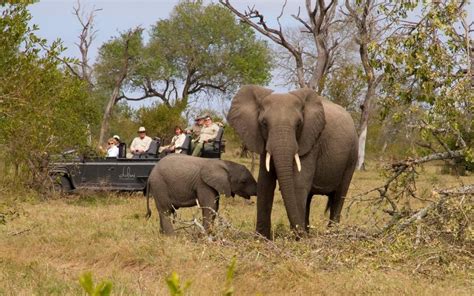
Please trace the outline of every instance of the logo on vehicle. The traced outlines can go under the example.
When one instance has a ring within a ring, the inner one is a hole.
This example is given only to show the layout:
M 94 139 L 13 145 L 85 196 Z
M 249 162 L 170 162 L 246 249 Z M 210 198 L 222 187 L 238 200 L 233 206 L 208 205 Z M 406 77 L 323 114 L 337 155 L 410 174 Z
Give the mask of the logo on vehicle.
M 121 174 L 118 177 L 121 179 L 134 179 L 136 175 L 131 173 L 131 168 L 129 167 L 124 168 L 126 167 L 124 167 Z

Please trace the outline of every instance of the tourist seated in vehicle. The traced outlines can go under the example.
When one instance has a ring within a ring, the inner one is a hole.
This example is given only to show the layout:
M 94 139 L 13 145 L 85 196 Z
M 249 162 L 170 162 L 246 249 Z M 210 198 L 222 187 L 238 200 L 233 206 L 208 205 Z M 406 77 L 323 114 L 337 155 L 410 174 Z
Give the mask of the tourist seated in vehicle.
M 140 155 L 145 153 L 149 148 L 152 141 L 152 138 L 146 135 L 146 130 L 143 126 L 138 129 L 138 136 L 134 138 L 130 146 L 130 150 L 133 155 L 133 158 L 137 158 L 141 156 Z
M 118 157 L 119 153 L 119 149 L 117 140 L 116 139 L 112 137 L 113 138 L 109 138 L 107 144 L 107 157 Z
M 117 145 L 121 143 L 121 141 L 120 136 L 116 135 L 114 135 L 113 138 L 117 141 Z
M 195 123 L 190 127 L 187 128 L 186 131 L 187 134 L 190 134 L 193 140 L 197 140 L 199 138 L 200 132 L 204 123 L 205 118 L 202 116 L 197 116 L 195 119 Z
M 118 157 L 121 158 L 126 158 L 126 143 L 121 141 L 121 140 L 120 136 L 116 135 L 114 135 L 113 138 L 117 141 L 117 145 L 119 149 L 119 153 Z
M 171 153 L 181 153 L 182 149 L 181 148 L 186 138 L 186 134 L 184 132 L 181 127 L 177 126 L 175 128 L 175 135 L 172 139 L 170 145 L 164 146 L 160 148 L 160 153 L 168 154 Z
M 202 117 L 204 117 L 204 123 L 202 128 L 201 128 L 199 137 L 195 143 L 192 155 L 195 156 L 201 156 L 202 150 L 205 143 L 207 143 L 211 142 L 217 137 L 219 129 L 219 127 L 217 124 L 213 123 L 211 118 L 208 114 Z

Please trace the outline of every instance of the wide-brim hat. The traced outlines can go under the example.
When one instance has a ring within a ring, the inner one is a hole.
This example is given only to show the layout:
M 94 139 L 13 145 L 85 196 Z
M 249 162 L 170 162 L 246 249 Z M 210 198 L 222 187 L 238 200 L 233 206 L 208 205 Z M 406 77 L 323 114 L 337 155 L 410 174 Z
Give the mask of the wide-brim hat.
M 210 118 L 210 115 L 207 113 L 205 113 L 200 115 L 195 119 L 197 120 Z
M 146 131 L 145 127 L 141 126 L 143 127 L 139 127 L 138 132 L 146 132 Z

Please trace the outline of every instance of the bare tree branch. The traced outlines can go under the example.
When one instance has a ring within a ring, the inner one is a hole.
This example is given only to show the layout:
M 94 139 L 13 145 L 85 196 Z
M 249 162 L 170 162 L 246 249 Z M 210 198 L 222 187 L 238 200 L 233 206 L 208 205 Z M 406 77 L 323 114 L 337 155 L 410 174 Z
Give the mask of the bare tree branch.
M 80 0 L 77 0 L 77 4 L 73 8 L 73 13 L 81 25 L 82 28 L 79 37 L 79 43 L 75 43 L 78 47 L 80 51 L 81 55 L 80 66 L 81 71 L 79 72 L 72 70 L 72 67 L 66 62 L 66 66 L 70 69 L 72 73 L 88 83 L 91 90 L 94 85 L 92 74 L 93 71 L 91 66 L 89 64 L 89 58 L 88 56 L 90 47 L 95 38 L 98 31 L 94 29 L 94 19 L 97 12 L 103 10 L 94 8 L 86 15 L 81 6 Z
M 257 31 L 271 40 L 277 44 L 287 49 L 292 55 L 295 61 L 297 70 L 298 83 L 301 88 L 307 85 L 304 79 L 303 68 L 303 63 L 302 54 L 300 50 L 288 42 L 283 33 L 280 27 L 279 30 L 268 27 L 266 23 L 263 15 L 257 10 L 253 7 L 248 9 L 245 13 L 239 11 L 231 4 L 229 0 L 219 0 L 219 2 L 227 8 L 244 22 L 253 28 Z M 259 19 L 255 23 L 252 19 Z

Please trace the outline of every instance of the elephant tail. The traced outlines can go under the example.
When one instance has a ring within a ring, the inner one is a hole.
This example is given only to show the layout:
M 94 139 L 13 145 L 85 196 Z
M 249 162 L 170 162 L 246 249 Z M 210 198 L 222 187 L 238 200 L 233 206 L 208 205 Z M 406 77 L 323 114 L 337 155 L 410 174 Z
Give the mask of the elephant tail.
M 150 189 L 150 183 L 151 182 L 147 181 L 146 189 L 145 190 L 146 200 L 147 210 L 145 218 L 148 219 L 150 218 L 152 213 L 150 207 L 149 203 Z

